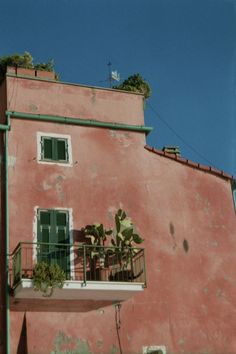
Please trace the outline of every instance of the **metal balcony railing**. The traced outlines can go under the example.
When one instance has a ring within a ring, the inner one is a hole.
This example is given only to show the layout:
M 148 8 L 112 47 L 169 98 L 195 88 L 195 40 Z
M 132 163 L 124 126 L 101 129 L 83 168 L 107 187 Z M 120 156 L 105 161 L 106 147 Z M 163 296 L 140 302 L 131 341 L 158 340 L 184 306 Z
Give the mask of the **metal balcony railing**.
M 66 276 L 66 280 L 81 281 L 85 283 L 89 281 L 118 282 L 129 282 L 146 284 L 145 257 L 143 248 L 129 248 L 109 247 L 83 244 L 81 245 L 66 244 L 46 243 L 40 243 L 20 242 L 14 251 L 11 256 L 11 281 L 13 288 L 23 279 L 32 279 L 34 266 L 40 262 L 46 262 L 50 264 L 58 264 L 64 271 Z

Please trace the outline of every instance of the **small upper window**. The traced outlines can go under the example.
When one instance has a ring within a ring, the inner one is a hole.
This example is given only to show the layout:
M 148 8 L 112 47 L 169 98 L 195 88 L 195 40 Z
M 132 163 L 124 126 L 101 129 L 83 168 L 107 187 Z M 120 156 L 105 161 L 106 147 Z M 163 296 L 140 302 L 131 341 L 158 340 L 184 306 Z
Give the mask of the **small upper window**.
M 52 133 L 48 132 L 37 132 L 37 159 L 38 163 L 43 164 L 56 164 L 62 166 L 69 167 L 73 167 L 72 151 L 71 136 L 69 135 Z
M 68 144 L 67 139 L 61 138 L 51 137 L 45 136 L 41 136 L 41 160 L 47 161 L 60 162 L 66 163 L 69 161 L 68 152 Z

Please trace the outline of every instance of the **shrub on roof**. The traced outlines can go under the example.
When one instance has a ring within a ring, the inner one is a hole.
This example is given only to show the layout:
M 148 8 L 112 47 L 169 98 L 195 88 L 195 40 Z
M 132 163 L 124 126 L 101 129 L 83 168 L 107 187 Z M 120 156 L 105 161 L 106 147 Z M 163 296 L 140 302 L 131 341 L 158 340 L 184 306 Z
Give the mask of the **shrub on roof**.
M 30 69 L 31 69 L 54 72 L 54 62 L 53 60 L 49 60 L 49 62 L 43 63 L 38 63 L 34 64 L 32 55 L 28 52 L 26 51 L 22 54 L 20 54 L 16 53 L 12 55 L 0 57 L 0 83 L 4 80 L 6 71 L 7 70 L 7 66 L 15 66 Z M 57 80 L 58 79 L 58 75 L 56 74 L 55 76 Z
M 149 98 L 151 95 L 151 88 L 147 81 L 143 79 L 141 75 L 138 73 L 131 76 L 130 76 L 119 85 L 115 86 L 112 87 L 115 89 L 123 90 L 141 93 L 143 94 L 145 99 Z

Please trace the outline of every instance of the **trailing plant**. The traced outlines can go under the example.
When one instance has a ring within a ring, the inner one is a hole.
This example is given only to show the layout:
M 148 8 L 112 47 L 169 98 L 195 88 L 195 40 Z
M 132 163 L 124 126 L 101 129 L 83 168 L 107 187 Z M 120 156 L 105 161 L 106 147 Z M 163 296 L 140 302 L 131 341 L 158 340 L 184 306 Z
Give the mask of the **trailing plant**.
M 145 99 L 149 98 L 151 95 L 151 88 L 148 82 L 142 78 L 142 76 L 138 73 L 131 76 L 130 76 L 119 85 L 115 86 L 113 86 L 113 89 L 125 90 L 128 91 L 141 93 L 143 94 Z
M 34 266 L 33 273 L 33 280 L 34 290 L 37 291 L 41 291 L 43 296 L 46 297 L 50 297 L 53 293 L 54 288 L 62 288 L 65 280 L 66 280 L 66 276 L 65 273 L 58 264 L 49 264 L 43 261 L 38 263 Z
M 45 63 L 38 63 L 34 64 L 32 55 L 28 52 L 26 50 L 23 54 L 19 54 L 17 53 L 12 55 L 0 57 L 0 83 L 4 80 L 6 71 L 7 70 L 7 66 L 15 66 L 24 68 L 28 69 L 32 69 L 46 71 L 54 72 L 54 62 L 53 60 L 49 60 L 49 62 Z M 55 74 L 55 75 L 56 80 L 60 79 L 59 78 L 58 74 Z

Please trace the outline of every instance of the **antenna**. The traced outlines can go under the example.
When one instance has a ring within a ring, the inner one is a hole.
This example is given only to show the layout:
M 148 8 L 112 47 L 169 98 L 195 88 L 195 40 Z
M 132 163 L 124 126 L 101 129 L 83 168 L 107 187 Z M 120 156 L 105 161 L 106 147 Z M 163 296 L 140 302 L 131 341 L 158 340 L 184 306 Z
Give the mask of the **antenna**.
M 111 67 L 112 63 L 109 61 L 107 65 L 108 65 L 108 78 L 110 89 L 112 86 L 112 74 Z

